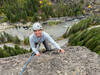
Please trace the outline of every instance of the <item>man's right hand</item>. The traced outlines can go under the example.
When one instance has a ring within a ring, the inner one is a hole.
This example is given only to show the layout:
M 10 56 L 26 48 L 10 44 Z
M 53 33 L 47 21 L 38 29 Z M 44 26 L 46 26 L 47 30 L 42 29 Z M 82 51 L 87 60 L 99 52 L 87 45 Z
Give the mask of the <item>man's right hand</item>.
M 36 56 L 40 56 L 40 53 L 37 53 Z

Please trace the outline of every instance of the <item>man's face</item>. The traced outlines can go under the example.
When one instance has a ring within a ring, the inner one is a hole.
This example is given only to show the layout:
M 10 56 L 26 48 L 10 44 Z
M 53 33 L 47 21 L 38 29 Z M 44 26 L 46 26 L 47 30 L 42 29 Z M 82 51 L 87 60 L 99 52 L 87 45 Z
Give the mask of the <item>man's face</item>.
M 42 30 L 34 30 L 34 32 L 37 37 L 41 37 L 42 35 Z

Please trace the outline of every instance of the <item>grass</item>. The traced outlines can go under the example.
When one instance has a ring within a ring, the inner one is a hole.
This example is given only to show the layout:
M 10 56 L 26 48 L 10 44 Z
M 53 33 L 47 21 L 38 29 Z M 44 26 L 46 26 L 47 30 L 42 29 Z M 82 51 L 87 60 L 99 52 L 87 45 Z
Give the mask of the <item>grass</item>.
M 61 23 L 61 21 L 49 21 L 48 24 L 49 25 L 51 26 L 56 25 Z

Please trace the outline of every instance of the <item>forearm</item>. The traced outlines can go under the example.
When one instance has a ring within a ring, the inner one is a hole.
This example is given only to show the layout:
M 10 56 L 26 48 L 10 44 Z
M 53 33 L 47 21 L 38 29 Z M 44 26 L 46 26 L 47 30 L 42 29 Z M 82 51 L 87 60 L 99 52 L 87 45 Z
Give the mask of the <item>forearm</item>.
M 46 39 L 51 43 L 58 49 L 62 49 L 61 48 L 52 38 L 53 37 L 50 37 L 47 33 L 46 35 Z
M 36 48 L 32 48 L 32 51 L 36 53 L 34 54 L 38 54 L 39 52 Z
M 32 51 L 36 53 L 36 54 L 40 52 L 36 49 L 38 48 L 35 48 L 35 44 L 32 38 L 29 38 L 30 46 L 32 49 Z
M 57 49 L 61 49 L 61 48 L 53 39 L 49 39 L 49 40 Z

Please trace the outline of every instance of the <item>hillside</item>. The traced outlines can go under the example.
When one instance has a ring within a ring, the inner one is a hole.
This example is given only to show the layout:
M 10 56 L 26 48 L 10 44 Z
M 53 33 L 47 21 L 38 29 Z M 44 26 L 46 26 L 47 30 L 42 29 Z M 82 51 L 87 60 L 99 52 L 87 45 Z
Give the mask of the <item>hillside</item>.
M 92 51 L 97 53 L 100 54 L 100 17 L 98 16 L 90 16 L 92 17 L 88 17 L 87 19 L 82 20 L 77 24 L 75 24 L 69 27 L 66 32 L 63 36 L 66 38 L 70 37 L 69 38 L 69 45 L 72 46 L 84 46 L 91 50 Z

